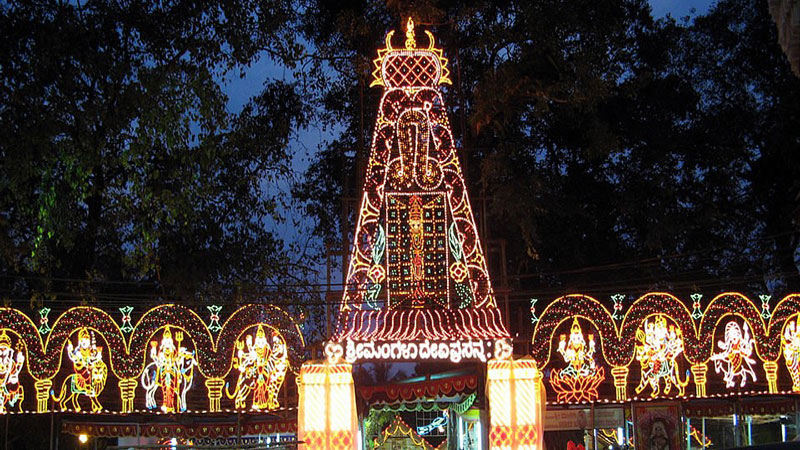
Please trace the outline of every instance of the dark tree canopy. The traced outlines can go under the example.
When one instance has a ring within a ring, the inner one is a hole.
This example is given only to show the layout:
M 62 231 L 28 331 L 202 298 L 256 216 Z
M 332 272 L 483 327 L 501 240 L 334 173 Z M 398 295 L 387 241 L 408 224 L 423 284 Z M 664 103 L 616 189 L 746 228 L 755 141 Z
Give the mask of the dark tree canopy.
M 269 187 L 286 174 L 291 155 L 287 151 L 291 133 L 304 124 L 306 108 L 294 85 L 266 80 L 263 90 L 238 113 L 228 112 L 220 81 L 227 72 L 245 67 L 263 54 L 292 60 L 298 47 L 288 29 L 293 18 L 292 5 L 287 1 L 197 2 L 90 2 L 11 2 L 0 7 L 0 27 L 5 31 L 0 50 L 0 291 L 4 299 L 76 299 L 128 302 L 160 296 L 171 300 L 228 299 L 236 286 L 254 283 L 265 286 L 299 273 L 285 243 L 269 230 L 271 224 L 284 219 L 278 212 L 279 199 Z
M 533 295 L 545 298 L 576 291 L 604 295 L 619 291 L 634 293 L 656 288 L 711 294 L 728 289 L 781 293 L 800 288 L 798 248 L 800 235 L 800 80 L 794 78 L 780 49 L 766 3 L 754 0 L 723 0 L 692 21 L 654 20 L 647 1 L 631 0 L 620 2 L 490 2 L 486 1 L 358 2 L 310 2 L 300 20 L 306 37 L 330 65 L 330 70 L 311 72 L 326 75 L 317 96 L 323 120 L 344 125 L 344 131 L 319 154 L 298 192 L 318 219 L 320 235 L 337 243 L 340 197 L 358 197 L 360 185 L 353 173 L 362 174 L 380 89 L 368 89 L 371 60 L 386 31 L 399 28 L 406 15 L 433 31 L 451 61 L 454 84 L 447 91 L 451 117 L 473 197 L 486 198 L 489 237 L 506 241 L 511 286 L 521 303 Z

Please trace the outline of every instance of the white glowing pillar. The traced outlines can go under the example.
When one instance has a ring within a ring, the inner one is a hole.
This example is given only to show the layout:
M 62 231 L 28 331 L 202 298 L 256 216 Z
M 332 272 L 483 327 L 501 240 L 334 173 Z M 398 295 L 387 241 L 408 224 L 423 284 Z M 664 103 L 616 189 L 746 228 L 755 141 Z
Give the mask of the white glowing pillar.
M 545 393 L 541 374 L 534 360 L 526 358 L 516 360 L 490 360 L 487 366 L 487 387 L 490 409 L 490 427 L 489 440 L 490 448 L 494 450 L 542 450 L 544 408 L 545 404 Z
M 354 387 L 351 364 L 335 364 L 319 361 L 305 362 L 300 371 L 298 388 L 299 392 L 298 417 L 298 440 L 304 442 L 299 448 L 303 450 L 358 450 L 357 431 L 357 415 L 355 406 Z

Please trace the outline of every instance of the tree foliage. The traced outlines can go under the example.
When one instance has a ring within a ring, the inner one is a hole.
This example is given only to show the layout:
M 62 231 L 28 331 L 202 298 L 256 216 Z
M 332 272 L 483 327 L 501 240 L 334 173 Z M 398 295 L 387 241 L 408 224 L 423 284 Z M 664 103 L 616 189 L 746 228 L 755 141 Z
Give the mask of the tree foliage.
M 298 193 L 319 218 L 321 236 L 337 241 L 338 197 L 357 197 L 360 184 L 348 177 L 366 158 L 379 90 L 368 90 L 369 63 L 387 30 L 400 28 L 405 16 L 432 30 L 451 61 L 454 85 L 445 90 L 472 196 L 487 198 L 488 236 L 507 242 L 507 260 L 512 286 L 520 300 L 578 291 L 600 295 L 665 288 L 681 293 L 742 289 L 759 292 L 797 290 L 800 205 L 800 80 L 794 78 L 776 41 L 774 25 L 763 2 L 752 0 L 723 0 L 695 20 L 654 19 L 646 1 L 628 0 L 623 2 L 559 1 L 516 2 L 494 1 L 353 2 L 336 3 L 310 1 L 301 20 L 306 37 L 330 65 L 330 70 L 310 71 L 326 79 L 317 96 L 324 120 L 343 123 L 343 133 L 318 155 Z
M 278 208 L 281 199 L 271 187 L 287 173 L 291 155 L 287 151 L 291 133 L 305 123 L 306 109 L 294 85 L 266 79 L 264 89 L 238 113 L 228 112 L 221 86 L 226 75 L 246 67 L 262 54 L 291 61 L 299 48 L 288 28 L 295 14 L 289 1 L 188 2 L 177 0 L 154 2 L 11 2 L 0 7 L 0 26 L 4 31 L 0 54 L 0 284 L 5 299 L 98 299 L 125 303 L 160 296 L 173 300 L 229 299 L 237 287 L 255 283 L 267 286 L 298 273 L 297 261 L 291 260 L 287 244 L 271 231 L 271 225 L 284 219 Z

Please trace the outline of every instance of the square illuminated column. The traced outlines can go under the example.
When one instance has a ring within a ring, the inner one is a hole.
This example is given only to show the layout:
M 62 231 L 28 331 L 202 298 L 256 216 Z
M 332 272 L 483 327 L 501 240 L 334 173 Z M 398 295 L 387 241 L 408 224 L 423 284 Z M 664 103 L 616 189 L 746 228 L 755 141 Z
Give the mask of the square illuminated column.
M 311 450 L 357 450 L 357 415 L 355 406 L 354 387 L 351 364 L 334 364 L 318 361 L 303 363 L 299 377 L 298 440 L 305 443 L 300 445 L 300 449 Z
M 545 404 L 545 393 L 541 374 L 534 360 L 529 358 L 523 358 L 518 360 L 490 360 L 487 365 L 487 388 L 490 410 L 490 427 L 489 440 L 490 448 L 494 450 L 542 450 L 544 408 Z

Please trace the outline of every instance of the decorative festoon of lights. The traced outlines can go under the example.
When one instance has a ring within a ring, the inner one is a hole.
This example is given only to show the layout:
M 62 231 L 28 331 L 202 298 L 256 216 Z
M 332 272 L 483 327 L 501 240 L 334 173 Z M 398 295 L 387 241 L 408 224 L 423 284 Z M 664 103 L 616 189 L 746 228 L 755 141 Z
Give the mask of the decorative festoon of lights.
M 444 354 L 442 344 L 451 342 L 492 341 L 510 338 L 496 303 L 440 88 L 442 83 L 450 83 L 447 62 L 430 32 L 426 31 L 428 47 L 418 46 L 413 20 L 406 22 L 405 45 L 397 48 L 392 42 L 393 32 L 386 34 L 386 47 L 378 51 L 372 85 L 385 88 L 379 108 L 346 278 L 346 285 L 339 311 L 339 323 L 331 341 L 346 348 L 352 340 L 354 353 L 373 360 L 375 354 L 413 354 L 414 348 L 397 349 L 401 342 L 413 341 L 422 346 L 425 340 L 438 343 L 436 355 Z M 464 352 L 447 351 L 458 359 Z M 416 354 L 425 352 L 420 346 Z
M 711 356 L 710 360 L 714 362 L 715 372 L 723 374 L 726 387 L 731 388 L 737 385 L 744 387 L 749 376 L 755 382 L 757 378 L 753 365 L 757 362 L 752 356 L 754 352 L 754 344 L 749 327 L 745 321 L 742 327 L 736 320 L 731 320 L 725 325 L 724 334 L 724 339 L 717 342 L 720 351 Z
M 588 334 L 588 344 L 576 316 L 573 320 L 569 336 L 561 334 L 557 351 L 562 357 L 567 366 L 561 369 L 553 369 L 550 373 L 550 384 L 558 396 L 558 401 L 563 402 L 575 401 L 576 402 L 597 400 L 599 396 L 597 388 L 605 377 L 604 368 L 596 365 L 594 357 L 596 349 L 594 335 Z
M 565 334 L 563 323 L 571 324 L 577 319 L 582 327 L 585 320 L 596 332 L 594 357 L 597 367 L 610 367 L 616 401 L 638 400 L 639 394 L 661 398 L 714 397 L 747 394 L 785 394 L 790 390 L 800 393 L 800 294 L 788 294 L 771 309 L 768 320 L 762 316 L 766 301 L 753 300 L 738 292 L 726 292 L 716 295 L 704 307 L 700 304 L 701 294 L 692 294 L 685 303 L 670 293 L 652 292 L 638 297 L 628 308 L 620 321 L 612 319 L 612 309 L 604 303 L 585 295 L 573 294 L 554 299 L 540 314 L 534 329 L 531 352 L 546 373 L 560 372 L 565 369 L 566 355 L 579 352 L 566 352 L 571 347 L 580 348 L 580 340 L 575 333 Z M 552 389 L 553 401 L 560 403 L 578 403 L 586 401 L 563 397 L 556 399 L 557 391 Z M 590 347 L 588 336 L 584 335 L 585 354 Z M 685 389 L 690 383 L 695 385 L 689 392 Z M 779 370 L 779 365 L 785 365 L 786 371 Z M 722 382 L 708 384 L 709 379 Z M 713 392 L 706 392 L 707 384 Z
M 182 306 L 168 304 L 146 310 L 134 325 L 129 318 L 130 310 L 113 310 L 124 313 L 120 323 L 100 308 L 81 306 L 65 310 L 52 322 L 50 330 L 43 336 L 39 329 L 47 312 L 40 313 L 38 323 L 14 308 L 0 308 L 0 412 L 66 410 L 93 413 L 124 413 L 152 411 L 174 413 L 203 411 L 216 412 L 224 408 L 270 410 L 278 408 L 277 397 L 287 372 L 298 370 L 305 347 L 298 324 L 282 309 L 270 305 L 254 304 L 238 308 L 214 334 L 195 312 Z M 188 392 L 199 390 L 207 394 L 208 402 L 191 403 Z M 226 382 L 233 397 L 229 404 L 223 397 Z M 269 349 L 259 348 L 264 338 Z M 237 340 L 242 351 L 237 353 Z M 131 331 L 122 330 L 130 325 Z

